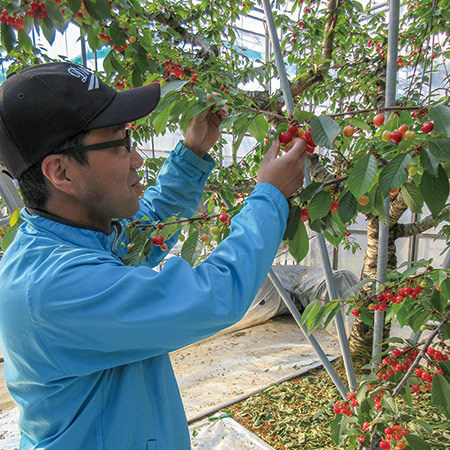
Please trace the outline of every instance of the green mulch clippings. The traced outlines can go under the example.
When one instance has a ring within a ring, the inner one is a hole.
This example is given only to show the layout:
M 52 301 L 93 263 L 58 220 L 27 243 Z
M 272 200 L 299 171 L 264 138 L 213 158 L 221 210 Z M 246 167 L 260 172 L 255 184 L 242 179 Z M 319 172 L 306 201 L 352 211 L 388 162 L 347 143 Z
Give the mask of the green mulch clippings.
M 334 418 L 333 403 L 340 398 L 337 390 L 324 369 L 317 369 L 300 377 L 279 385 L 272 385 L 262 392 L 249 398 L 226 409 L 235 420 L 276 449 L 335 449 L 331 439 L 331 423 Z M 419 396 L 414 395 L 413 400 L 418 419 L 426 420 L 430 425 L 437 428 L 432 435 L 424 436 L 434 449 L 449 449 L 450 434 L 447 420 L 431 404 L 429 393 L 423 393 Z M 345 373 L 338 363 L 334 365 L 339 375 L 345 381 Z M 408 426 L 412 432 L 416 426 L 409 422 Z M 398 399 L 400 405 L 402 400 Z

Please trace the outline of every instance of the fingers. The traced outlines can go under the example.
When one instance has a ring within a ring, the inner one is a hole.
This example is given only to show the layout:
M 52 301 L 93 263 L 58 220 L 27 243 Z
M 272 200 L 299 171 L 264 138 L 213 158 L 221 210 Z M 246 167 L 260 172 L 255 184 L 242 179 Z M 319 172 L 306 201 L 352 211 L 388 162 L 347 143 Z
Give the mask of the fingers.
M 295 138 L 291 141 L 292 145 L 291 147 L 288 151 L 285 156 L 285 157 L 289 159 L 290 158 L 299 160 L 305 157 L 306 153 L 305 151 L 306 145 L 306 143 L 301 139 Z
M 278 155 L 280 148 L 280 144 L 279 139 L 274 139 L 274 140 L 271 146 L 267 152 L 264 158 L 271 159 L 276 159 Z

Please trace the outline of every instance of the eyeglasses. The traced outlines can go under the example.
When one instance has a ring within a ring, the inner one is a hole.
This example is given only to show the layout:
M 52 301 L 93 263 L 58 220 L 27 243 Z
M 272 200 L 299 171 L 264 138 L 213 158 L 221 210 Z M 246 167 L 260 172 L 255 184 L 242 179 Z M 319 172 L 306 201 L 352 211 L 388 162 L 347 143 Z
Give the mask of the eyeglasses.
M 66 149 L 64 149 L 61 153 L 71 152 L 83 150 L 84 151 L 89 151 L 100 150 L 119 147 L 126 147 L 127 151 L 131 153 L 132 146 L 131 145 L 131 130 L 126 128 L 126 134 L 125 138 L 117 140 L 104 142 L 96 144 L 86 146 L 82 146 Z

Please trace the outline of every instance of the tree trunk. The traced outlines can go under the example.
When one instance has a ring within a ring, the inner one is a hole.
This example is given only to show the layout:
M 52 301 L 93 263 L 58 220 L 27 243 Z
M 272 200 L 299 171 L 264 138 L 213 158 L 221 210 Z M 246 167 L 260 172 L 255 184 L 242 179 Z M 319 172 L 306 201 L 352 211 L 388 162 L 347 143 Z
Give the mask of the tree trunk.
M 369 326 L 362 322 L 359 317 L 355 319 L 349 339 L 349 347 L 354 361 L 363 365 L 369 362 L 372 354 L 373 336 L 373 326 Z M 378 241 L 379 225 L 378 218 L 369 215 L 367 227 L 367 249 L 364 256 L 364 264 L 361 276 L 361 279 L 368 278 L 376 278 L 377 272 Z M 390 232 L 388 246 L 388 253 L 387 270 L 395 268 L 397 262 L 395 241 Z M 363 301 L 363 308 L 368 308 L 369 304 L 373 302 L 373 299 L 363 297 L 371 293 L 370 288 L 363 286 L 360 291 Z M 383 339 L 387 339 L 390 332 L 390 325 L 384 325 Z

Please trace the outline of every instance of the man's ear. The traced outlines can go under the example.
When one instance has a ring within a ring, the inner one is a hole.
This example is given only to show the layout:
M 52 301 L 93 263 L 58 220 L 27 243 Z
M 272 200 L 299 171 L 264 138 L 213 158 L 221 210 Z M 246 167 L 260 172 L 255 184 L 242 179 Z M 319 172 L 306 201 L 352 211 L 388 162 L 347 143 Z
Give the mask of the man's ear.
M 65 155 L 59 154 L 50 154 L 43 159 L 41 168 L 44 175 L 55 188 L 69 195 L 74 195 L 76 191 L 76 187 L 72 179 L 69 161 Z

